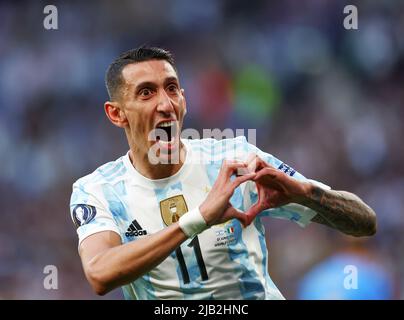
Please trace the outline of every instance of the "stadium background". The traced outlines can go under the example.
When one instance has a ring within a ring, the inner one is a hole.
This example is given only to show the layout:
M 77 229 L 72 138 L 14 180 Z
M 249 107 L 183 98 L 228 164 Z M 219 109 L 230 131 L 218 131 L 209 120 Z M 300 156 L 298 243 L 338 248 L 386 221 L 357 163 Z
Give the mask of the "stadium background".
M 124 134 L 108 122 L 103 112 L 103 103 L 107 97 L 103 82 L 106 67 L 120 52 L 142 44 L 162 46 L 174 52 L 188 103 L 188 114 L 184 125 L 189 128 L 257 128 L 258 147 L 273 154 L 307 176 L 324 182 L 335 188 L 355 192 L 374 208 L 378 215 L 378 234 L 370 239 L 350 238 L 330 229 L 314 224 L 303 230 L 291 222 L 266 219 L 270 237 L 269 269 L 274 281 L 287 298 L 370 298 L 402 299 L 404 295 L 404 150 L 402 146 L 404 110 L 404 5 L 403 1 L 254 1 L 171 1 L 141 0 L 137 1 L 106 1 L 0 2 L 0 9 L 0 259 L 0 299 L 120 299 L 122 295 L 119 289 L 101 298 L 92 293 L 84 277 L 77 252 L 77 237 L 69 215 L 68 206 L 72 182 L 105 162 L 115 159 L 127 150 Z M 58 7 L 59 28 L 56 32 L 43 29 L 44 4 L 54 4 Z M 357 4 L 359 12 L 359 30 L 345 30 L 343 8 L 347 4 Z M 342 285 L 345 265 L 358 266 L 358 290 L 345 290 Z M 58 269 L 58 290 L 45 290 L 43 285 L 45 265 L 55 265 Z

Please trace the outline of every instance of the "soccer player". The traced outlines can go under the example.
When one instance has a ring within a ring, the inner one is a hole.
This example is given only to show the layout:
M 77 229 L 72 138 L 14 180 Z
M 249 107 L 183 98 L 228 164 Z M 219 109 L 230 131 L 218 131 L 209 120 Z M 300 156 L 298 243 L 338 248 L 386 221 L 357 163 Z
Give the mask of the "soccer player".
M 273 156 L 258 149 L 243 137 L 219 140 L 211 139 L 184 139 L 180 137 L 184 117 L 187 110 L 185 95 L 171 54 L 163 49 L 142 47 L 122 54 L 109 67 L 106 74 L 106 85 L 111 100 L 104 103 L 105 114 L 113 124 L 124 129 L 130 150 L 117 160 L 108 163 L 74 183 L 70 204 L 72 218 L 77 227 L 79 242 L 79 252 L 86 277 L 96 293 L 102 295 L 121 285 L 126 299 L 284 299 L 268 274 L 268 257 L 262 216 L 270 216 L 288 219 L 304 227 L 312 221 L 330 226 L 353 236 L 372 236 L 376 229 L 376 214 L 355 195 L 344 191 L 335 191 L 323 184 L 306 178 Z

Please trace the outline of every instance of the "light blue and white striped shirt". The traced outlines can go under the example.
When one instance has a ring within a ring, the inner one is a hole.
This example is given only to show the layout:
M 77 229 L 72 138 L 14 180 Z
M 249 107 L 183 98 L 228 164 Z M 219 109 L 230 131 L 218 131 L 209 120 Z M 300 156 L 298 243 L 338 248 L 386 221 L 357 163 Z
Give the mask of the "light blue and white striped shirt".
M 244 136 L 232 139 L 216 140 L 212 139 L 190 140 L 182 139 L 187 151 L 186 161 L 179 171 L 174 175 L 165 179 L 153 180 L 144 177 L 133 167 L 127 154 L 112 162 L 106 164 L 74 183 L 70 206 L 72 218 L 78 228 L 79 243 L 88 236 L 98 232 L 108 230 L 116 232 L 125 243 L 156 233 L 177 220 L 176 213 L 181 214 L 200 205 L 205 199 L 216 179 L 224 159 L 232 159 L 245 160 L 249 154 L 256 153 L 268 163 L 301 181 L 309 180 L 276 158 L 248 143 Z M 159 265 L 130 284 L 123 286 L 124 297 L 128 299 L 283 299 L 282 295 L 271 279 L 268 273 L 268 253 L 265 238 L 265 230 L 261 220 L 263 215 L 292 220 L 304 228 L 316 214 L 311 209 L 295 204 L 290 205 L 264 211 L 247 228 L 243 228 L 239 221 L 234 219 L 206 230 L 193 239 L 189 239 L 173 252 Z M 254 182 L 247 182 L 238 187 L 230 200 L 232 205 L 242 211 L 246 210 L 257 201 L 257 192 Z

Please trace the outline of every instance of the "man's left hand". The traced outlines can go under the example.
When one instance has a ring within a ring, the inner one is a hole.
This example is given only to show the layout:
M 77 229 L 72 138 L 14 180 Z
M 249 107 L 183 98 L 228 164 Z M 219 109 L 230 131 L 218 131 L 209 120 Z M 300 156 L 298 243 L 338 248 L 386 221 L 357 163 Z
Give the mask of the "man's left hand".
M 311 189 L 311 183 L 300 182 L 280 170 L 275 168 L 260 158 L 256 155 L 251 155 L 247 160 L 249 172 L 258 172 L 254 180 L 256 184 L 258 195 L 258 201 L 245 213 L 245 217 L 243 224 L 245 227 L 249 225 L 259 213 L 266 209 L 279 207 L 287 204 L 293 202 L 299 203 L 299 201 L 304 199 Z

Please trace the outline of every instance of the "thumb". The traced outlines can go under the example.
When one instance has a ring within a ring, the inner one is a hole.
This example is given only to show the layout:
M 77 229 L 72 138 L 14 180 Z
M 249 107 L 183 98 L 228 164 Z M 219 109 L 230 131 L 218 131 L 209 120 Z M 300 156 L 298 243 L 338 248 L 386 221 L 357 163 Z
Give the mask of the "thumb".
M 235 208 L 230 204 L 226 210 L 224 219 L 225 218 L 227 220 L 233 219 L 234 218 L 240 221 L 240 223 L 244 226 L 246 226 L 248 222 L 247 220 L 247 216 L 241 211 Z
M 245 227 L 246 227 L 251 224 L 251 223 L 254 219 L 262 210 L 261 205 L 258 203 L 256 203 L 244 214 L 246 223 Z

